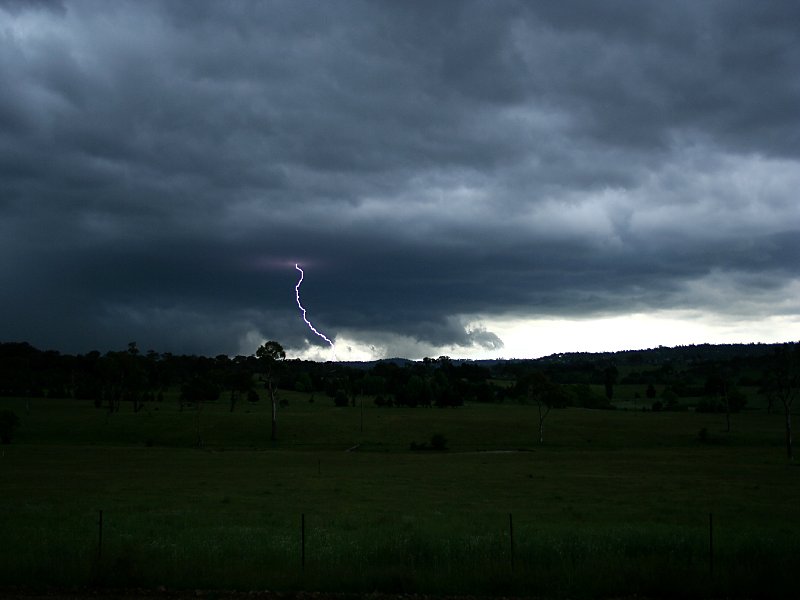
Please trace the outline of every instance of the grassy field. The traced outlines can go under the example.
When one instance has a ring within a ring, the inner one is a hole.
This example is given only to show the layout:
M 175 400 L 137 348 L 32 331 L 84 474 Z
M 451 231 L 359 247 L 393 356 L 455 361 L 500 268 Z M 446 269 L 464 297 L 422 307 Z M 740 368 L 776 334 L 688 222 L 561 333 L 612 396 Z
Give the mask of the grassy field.
M 456 409 L 378 409 L 367 400 L 361 408 L 335 408 L 329 399 L 285 392 L 290 404 L 279 412 L 279 442 L 269 443 L 269 405 L 240 405 L 232 414 L 223 402 L 181 412 L 175 402 L 151 404 L 137 414 L 127 407 L 112 416 L 82 401 L 0 399 L 0 407 L 13 409 L 22 421 L 13 444 L 2 448 L 0 460 L 0 586 L 35 584 L 61 586 L 102 585 L 183 588 L 313 590 L 349 592 L 400 591 L 589 597 L 638 594 L 653 596 L 796 596 L 800 568 L 800 469 L 785 463 L 781 414 L 752 411 L 732 416 L 732 431 L 726 434 L 724 415 L 568 409 L 552 411 L 545 424 L 545 445 L 537 445 L 536 407 L 513 405 L 470 405 Z M 411 452 L 408 445 L 427 442 L 437 432 L 448 439 L 447 452 Z M 709 513 L 713 514 L 713 574 L 709 553 Z M 301 514 L 305 520 L 305 565 L 301 561 Z M 103 543 L 99 543 L 98 510 L 103 510 Z M 621 404 L 633 403 L 633 393 L 622 392 Z M 513 517 L 513 550 L 509 518 Z

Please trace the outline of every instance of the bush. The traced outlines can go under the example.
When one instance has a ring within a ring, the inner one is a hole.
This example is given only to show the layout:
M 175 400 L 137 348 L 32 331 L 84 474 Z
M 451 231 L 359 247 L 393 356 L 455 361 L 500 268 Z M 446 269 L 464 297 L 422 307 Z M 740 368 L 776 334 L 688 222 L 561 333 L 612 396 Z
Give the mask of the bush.
M 2 410 L 0 413 L 0 441 L 3 444 L 10 444 L 14 433 L 19 424 L 19 418 L 15 413 L 9 410 Z
M 447 440 L 444 435 L 437 433 L 431 436 L 430 444 L 419 444 L 415 442 L 411 442 L 410 446 L 410 450 L 415 451 L 443 451 L 447 450 Z
M 672 388 L 667 388 L 662 392 L 661 401 L 654 403 L 654 408 L 656 403 L 660 404 L 661 406 L 660 410 L 676 412 L 688 411 L 688 406 L 680 403 L 678 394 Z
M 431 437 L 430 444 L 432 450 L 439 451 L 443 451 L 447 449 L 447 441 L 444 435 L 437 433 Z

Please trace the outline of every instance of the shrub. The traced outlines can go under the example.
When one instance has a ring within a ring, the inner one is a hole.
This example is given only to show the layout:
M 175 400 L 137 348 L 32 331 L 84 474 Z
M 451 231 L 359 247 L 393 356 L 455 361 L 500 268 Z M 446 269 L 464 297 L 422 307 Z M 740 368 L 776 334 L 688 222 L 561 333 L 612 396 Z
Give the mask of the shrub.
M 415 442 L 410 442 L 410 450 L 415 451 L 443 451 L 447 450 L 447 440 L 445 436 L 439 433 L 437 433 L 431 436 L 430 443 L 419 444 Z
M 447 440 L 444 435 L 437 433 L 431 437 L 430 444 L 432 450 L 439 451 L 443 451 L 447 449 Z
M 672 388 L 667 388 L 662 392 L 660 405 L 662 406 L 660 410 L 676 412 L 687 411 L 689 406 L 680 403 L 678 394 Z M 656 406 L 654 402 L 654 411 Z

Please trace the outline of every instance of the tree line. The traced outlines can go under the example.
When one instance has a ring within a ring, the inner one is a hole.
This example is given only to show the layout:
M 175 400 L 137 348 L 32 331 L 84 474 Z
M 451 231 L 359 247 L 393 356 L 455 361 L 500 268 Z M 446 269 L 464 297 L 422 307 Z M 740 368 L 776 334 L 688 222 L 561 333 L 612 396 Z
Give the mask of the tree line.
M 140 351 L 135 341 L 122 350 L 71 355 L 52 350 L 42 351 L 24 342 L 0 343 L 0 396 L 66 398 L 91 401 L 98 408 L 113 413 L 128 405 L 136 413 L 149 403 L 163 401 L 168 393 L 184 408 L 198 408 L 206 402 L 227 402 L 232 412 L 242 402 L 257 402 L 264 398 L 272 405 L 271 439 L 277 438 L 277 411 L 282 401 L 280 389 L 306 393 L 310 402 L 322 395 L 341 407 L 356 406 L 357 398 L 367 396 L 379 407 L 421 407 L 456 408 L 467 402 L 521 402 L 538 406 L 540 441 L 545 420 L 551 409 L 568 406 L 612 409 L 615 389 L 620 384 L 641 386 L 643 399 L 651 410 L 685 410 L 685 399 L 695 398 L 695 410 L 725 413 L 729 424 L 730 414 L 744 408 L 746 400 L 741 388 L 756 386 L 767 401 L 767 410 L 784 410 L 787 452 L 792 457 L 791 411 L 800 383 L 800 344 L 695 346 L 597 354 L 559 354 L 535 360 L 459 361 L 446 356 L 413 361 L 386 360 L 360 364 L 289 359 L 279 341 L 267 341 L 250 356 L 218 355 L 214 357 Z M 19 422 L 15 415 L 0 415 L 0 424 Z

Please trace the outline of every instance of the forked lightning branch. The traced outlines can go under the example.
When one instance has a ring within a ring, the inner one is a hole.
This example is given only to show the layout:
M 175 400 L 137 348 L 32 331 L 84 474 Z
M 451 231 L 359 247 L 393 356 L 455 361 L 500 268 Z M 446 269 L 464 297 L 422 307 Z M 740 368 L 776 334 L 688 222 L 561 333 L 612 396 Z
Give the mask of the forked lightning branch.
M 312 332 L 324 340 L 330 345 L 333 357 L 333 360 L 336 360 L 335 347 L 333 342 L 329 338 L 314 327 L 307 317 L 307 311 L 302 305 L 300 299 L 300 294 L 299 289 L 304 279 L 304 271 L 300 268 L 298 264 L 295 264 L 295 268 L 300 272 L 300 278 L 295 287 L 297 305 L 301 312 L 303 320 Z

